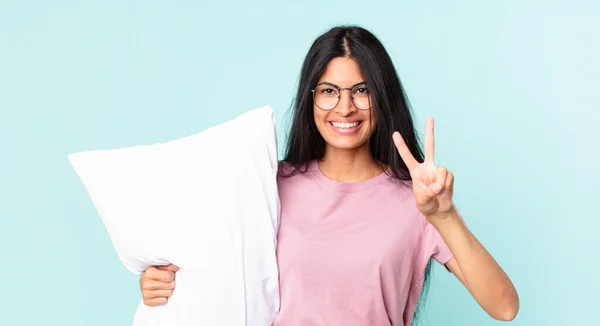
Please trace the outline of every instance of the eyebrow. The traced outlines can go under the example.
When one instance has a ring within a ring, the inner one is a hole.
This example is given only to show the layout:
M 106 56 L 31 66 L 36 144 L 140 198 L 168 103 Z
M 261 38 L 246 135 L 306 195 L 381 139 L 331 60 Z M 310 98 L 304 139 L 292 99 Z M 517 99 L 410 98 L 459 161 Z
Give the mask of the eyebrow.
M 339 88 L 343 88 L 340 86 L 330 82 L 325 81 L 320 83 L 316 86 L 324 85 L 324 84 L 332 86 Z M 360 85 L 365 84 L 367 83 L 364 81 L 362 81 L 355 84 L 348 88 L 353 88 Z

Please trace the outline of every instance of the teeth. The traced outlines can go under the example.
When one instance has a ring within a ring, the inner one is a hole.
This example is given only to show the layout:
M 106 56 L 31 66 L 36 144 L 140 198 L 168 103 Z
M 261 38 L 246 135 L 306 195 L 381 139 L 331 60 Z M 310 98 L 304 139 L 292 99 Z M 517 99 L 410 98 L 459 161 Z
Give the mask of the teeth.
M 338 128 L 346 129 L 358 126 L 359 124 L 359 122 L 348 123 L 336 122 L 331 122 L 332 125 Z

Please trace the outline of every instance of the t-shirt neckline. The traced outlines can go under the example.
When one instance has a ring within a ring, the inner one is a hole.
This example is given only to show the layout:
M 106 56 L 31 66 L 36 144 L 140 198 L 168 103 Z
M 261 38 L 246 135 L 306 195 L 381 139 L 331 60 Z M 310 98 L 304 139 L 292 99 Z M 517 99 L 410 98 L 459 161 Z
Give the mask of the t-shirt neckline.
M 378 175 L 372 178 L 366 180 L 354 182 L 343 182 L 334 180 L 327 177 L 323 174 L 319 167 L 317 160 L 313 160 L 309 165 L 309 169 L 314 175 L 318 182 L 329 189 L 341 192 L 354 192 L 361 191 L 367 189 L 372 188 L 382 183 L 383 181 L 388 179 L 390 177 L 388 175 L 389 171 L 385 171 Z

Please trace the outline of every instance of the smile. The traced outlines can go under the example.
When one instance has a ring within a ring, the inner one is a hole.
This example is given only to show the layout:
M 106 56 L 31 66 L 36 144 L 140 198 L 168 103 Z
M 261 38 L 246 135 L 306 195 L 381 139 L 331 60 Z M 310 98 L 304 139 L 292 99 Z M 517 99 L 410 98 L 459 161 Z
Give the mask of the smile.
M 355 134 L 361 129 L 362 125 L 362 121 L 346 122 L 342 122 L 330 121 L 329 124 L 334 132 L 341 135 L 353 135 Z
M 353 123 L 345 122 L 330 122 L 331 125 L 337 128 L 344 129 L 348 129 L 356 127 L 362 123 L 360 122 L 356 121 L 358 122 L 351 122 Z

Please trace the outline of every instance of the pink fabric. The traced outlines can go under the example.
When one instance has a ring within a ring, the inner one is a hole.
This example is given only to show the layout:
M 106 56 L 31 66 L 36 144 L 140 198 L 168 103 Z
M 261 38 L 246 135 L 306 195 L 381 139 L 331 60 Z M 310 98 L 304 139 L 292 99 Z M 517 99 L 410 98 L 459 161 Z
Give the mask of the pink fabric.
M 425 268 L 431 256 L 443 265 L 453 256 L 445 245 L 437 230 L 428 223 L 416 208 L 410 184 L 399 182 L 384 174 L 363 182 L 343 183 L 325 178 L 314 161 L 309 172 L 278 180 L 282 211 L 277 250 L 280 278 L 281 310 L 273 326 L 341 325 L 345 326 L 388 325 L 399 326 L 410 325 L 422 287 Z

